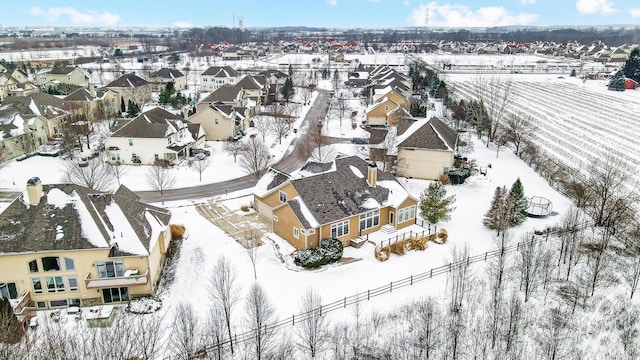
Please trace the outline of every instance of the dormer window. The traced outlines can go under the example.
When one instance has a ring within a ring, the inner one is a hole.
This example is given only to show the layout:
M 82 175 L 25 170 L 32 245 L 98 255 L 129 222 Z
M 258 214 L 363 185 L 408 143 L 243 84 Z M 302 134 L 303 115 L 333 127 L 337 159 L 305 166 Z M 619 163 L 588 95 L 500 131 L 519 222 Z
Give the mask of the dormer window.
M 172 141 L 171 137 L 167 137 L 167 143 L 170 144 L 172 143 Z
M 281 191 L 279 193 L 279 199 L 281 203 L 283 203 L 287 202 L 287 194 L 285 192 Z

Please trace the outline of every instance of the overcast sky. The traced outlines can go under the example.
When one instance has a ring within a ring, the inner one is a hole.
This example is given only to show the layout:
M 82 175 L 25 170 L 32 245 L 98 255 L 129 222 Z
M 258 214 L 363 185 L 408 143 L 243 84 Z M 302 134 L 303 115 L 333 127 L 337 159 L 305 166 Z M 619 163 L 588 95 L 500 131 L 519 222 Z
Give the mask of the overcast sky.
M 566 25 L 606 25 L 625 24 L 640 25 L 640 0 L 467 0 L 445 1 L 387 0 L 182 0 L 175 1 L 121 0 L 96 1 L 77 0 L 29 0 L 25 1 L 5 1 L 2 5 L 3 16 L 0 20 L 0 26 L 122 26 L 190 27 L 201 26 L 238 26 L 241 19 L 244 27 L 305 26 L 348 28 L 380 28 L 421 26 L 446 27 L 479 27 L 513 25 L 534 25 L 543 26 Z

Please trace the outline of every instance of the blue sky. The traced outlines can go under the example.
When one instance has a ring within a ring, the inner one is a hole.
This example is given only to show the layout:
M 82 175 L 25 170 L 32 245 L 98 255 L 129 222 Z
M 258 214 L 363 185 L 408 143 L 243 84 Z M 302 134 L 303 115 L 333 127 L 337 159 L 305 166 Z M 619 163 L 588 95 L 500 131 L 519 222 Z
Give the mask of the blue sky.
M 392 0 L 234 0 L 180 0 L 176 1 L 120 0 L 95 1 L 79 0 L 29 0 L 25 1 L 7 1 L 2 4 L 3 13 L 13 15 L 1 17 L 0 26 L 57 26 L 61 25 L 82 26 L 160 26 L 164 27 L 219 26 L 237 26 L 241 17 L 245 27 L 298 26 L 336 27 L 341 28 L 379 28 L 420 26 L 451 27 L 526 25 L 548 26 L 563 25 L 577 25 L 640 24 L 640 0 L 464 0 L 442 1 Z

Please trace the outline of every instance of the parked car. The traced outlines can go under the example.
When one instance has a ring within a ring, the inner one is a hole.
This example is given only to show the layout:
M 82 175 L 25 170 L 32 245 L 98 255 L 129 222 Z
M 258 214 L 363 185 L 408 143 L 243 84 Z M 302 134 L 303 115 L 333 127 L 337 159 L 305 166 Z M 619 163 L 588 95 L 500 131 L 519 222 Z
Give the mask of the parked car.
M 351 141 L 352 144 L 368 144 L 368 140 L 363 138 L 352 138 Z
M 206 156 L 210 156 L 211 154 L 209 150 L 198 148 L 193 148 L 191 149 L 190 150 L 190 156 L 194 156 L 197 154 L 203 154 Z

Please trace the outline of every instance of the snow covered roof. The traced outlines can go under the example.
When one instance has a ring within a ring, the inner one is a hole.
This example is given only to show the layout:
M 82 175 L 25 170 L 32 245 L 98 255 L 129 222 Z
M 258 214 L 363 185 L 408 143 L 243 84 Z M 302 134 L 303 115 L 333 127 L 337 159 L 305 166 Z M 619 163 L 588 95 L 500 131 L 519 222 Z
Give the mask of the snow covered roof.
M 91 249 L 110 249 L 114 255 L 123 256 L 137 255 L 142 256 L 148 255 L 155 245 L 158 235 L 168 224 L 171 217 L 170 211 L 141 203 L 136 195 L 123 185 L 114 193 L 95 192 L 85 187 L 69 184 L 43 185 L 43 196 L 37 205 L 28 205 L 25 200 L 26 193 L 14 200 L 0 215 L 0 252 L 4 254 L 43 251 L 53 251 Z

